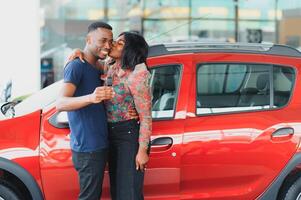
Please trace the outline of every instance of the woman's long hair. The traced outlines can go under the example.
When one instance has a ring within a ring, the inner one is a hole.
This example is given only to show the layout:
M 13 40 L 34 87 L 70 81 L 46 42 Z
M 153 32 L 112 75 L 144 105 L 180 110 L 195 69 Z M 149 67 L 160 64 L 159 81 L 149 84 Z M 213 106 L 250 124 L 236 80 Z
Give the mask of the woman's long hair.
M 138 33 L 130 32 L 124 32 L 119 35 L 120 36 L 124 35 L 125 41 L 125 45 L 123 49 L 121 61 L 121 66 L 123 69 L 127 69 L 134 70 L 134 69 L 137 64 L 144 63 L 146 64 L 146 61 L 148 53 L 148 49 L 149 47 L 143 36 L 139 35 Z

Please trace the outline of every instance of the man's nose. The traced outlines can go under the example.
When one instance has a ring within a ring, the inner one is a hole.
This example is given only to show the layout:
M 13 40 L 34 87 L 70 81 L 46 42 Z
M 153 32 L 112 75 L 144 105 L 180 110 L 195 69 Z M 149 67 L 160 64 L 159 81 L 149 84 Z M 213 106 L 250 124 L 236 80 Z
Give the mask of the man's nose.
M 111 49 L 112 45 L 112 43 L 110 42 L 106 42 L 105 44 L 105 48 L 110 49 Z

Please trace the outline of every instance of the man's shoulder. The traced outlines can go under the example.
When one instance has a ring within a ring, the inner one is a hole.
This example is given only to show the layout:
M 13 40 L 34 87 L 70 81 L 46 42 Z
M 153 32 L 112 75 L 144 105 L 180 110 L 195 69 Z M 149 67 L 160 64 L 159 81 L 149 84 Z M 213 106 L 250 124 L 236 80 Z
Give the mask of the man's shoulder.
M 65 67 L 66 68 L 71 66 L 72 67 L 81 67 L 85 65 L 86 63 L 81 62 L 80 59 L 77 58 L 67 63 Z
M 76 60 L 73 60 L 66 64 L 65 68 L 64 66 L 64 71 L 68 73 L 69 72 L 83 73 L 86 70 L 83 70 L 86 64 L 86 63 L 81 62 L 79 59 L 74 59 Z

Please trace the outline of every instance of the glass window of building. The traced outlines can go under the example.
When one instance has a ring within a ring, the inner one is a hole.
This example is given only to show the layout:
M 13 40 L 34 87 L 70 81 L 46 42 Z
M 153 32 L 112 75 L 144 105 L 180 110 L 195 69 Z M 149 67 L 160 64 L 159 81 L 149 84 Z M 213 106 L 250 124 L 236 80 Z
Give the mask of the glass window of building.
M 285 44 L 298 48 L 301 46 L 301 28 L 298 28 L 301 21 L 301 0 L 290 0 L 288 4 L 286 0 L 230 0 L 226 1 L 222 0 L 185 0 L 73 0 L 41 0 L 41 15 L 42 17 L 40 29 L 41 33 L 41 54 L 42 86 L 46 86 L 52 82 L 62 78 L 62 72 L 66 57 L 75 48 L 83 48 L 85 44 L 85 38 L 87 26 L 92 22 L 96 20 L 100 20 L 105 21 L 112 25 L 115 38 L 122 31 L 130 30 L 139 32 L 145 36 L 146 40 L 151 43 L 186 41 L 219 42 L 235 41 L 242 42 L 269 42 Z

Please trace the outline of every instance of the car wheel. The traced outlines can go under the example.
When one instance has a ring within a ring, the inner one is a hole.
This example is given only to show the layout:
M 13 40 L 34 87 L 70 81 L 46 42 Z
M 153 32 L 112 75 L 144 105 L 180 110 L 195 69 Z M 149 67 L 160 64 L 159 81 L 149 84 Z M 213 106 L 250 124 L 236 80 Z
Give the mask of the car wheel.
M 14 191 L 13 187 L 11 187 L 9 183 L 2 181 L 0 183 L 0 200 L 21 200 L 17 194 L 18 193 Z
M 279 199 L 284 200 L 301 200 L 301 177 L 299 177 L 292 182 L 282 191 L 282 198 Z

